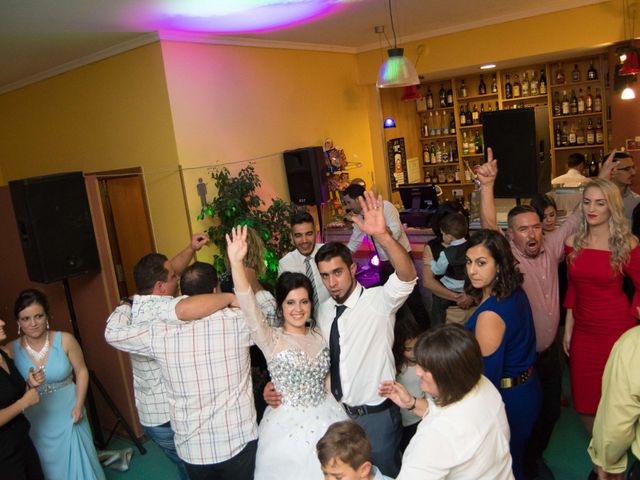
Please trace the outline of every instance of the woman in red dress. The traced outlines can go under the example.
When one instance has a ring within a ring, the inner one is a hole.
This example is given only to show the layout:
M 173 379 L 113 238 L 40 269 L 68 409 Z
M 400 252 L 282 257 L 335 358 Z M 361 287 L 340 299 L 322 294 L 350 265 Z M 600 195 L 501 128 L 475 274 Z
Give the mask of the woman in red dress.
M 634 297 L 633 310 L 622 288 L 623 275 L 627 274 L 632 280 L 637 289 L 640 285 L 640 251 L 637 240 L 630 232 L 628 220 L 624 217 L 622 199 L 618 188 L 608 180 L 594 179 L 585 185 L 581 208 L 581 219 L 576 233 L 568 238 L 565 245 L 568 264 L 568 290 L 564 302 L 567 312 L 563 344 L 570 361 L 571 385 L 575 409 L 581 416 L 586 429 L 591 434 L 595 415 L 600 398 L 602 373 L 613 344 L 624 332 L 637 324 L 635 307 L 638 303 Z

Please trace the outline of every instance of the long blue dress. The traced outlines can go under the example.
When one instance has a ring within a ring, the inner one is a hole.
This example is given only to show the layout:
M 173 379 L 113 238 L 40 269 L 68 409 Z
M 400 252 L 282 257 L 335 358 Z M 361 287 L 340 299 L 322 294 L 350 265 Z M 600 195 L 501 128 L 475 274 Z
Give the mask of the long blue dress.
M 42 466 L 46 479 L 55 480 L 103 480 L 105 476 L 94 446 L 90 429 L 85 412 L 81 421 L 74 425 L 71 412 L 76 400 L 76 386 L 72 379 L 72 366 L 63 348 L 61 332 L 55 332 L 45 369 L 46 377 L 45 384 L 39 388 L 41 396 L 40 402 L 24 412 L 31 424 L 30 435 L 40 457 Z M 15 364 L 22 376 L 27 378 L 29 368 L 36 367 L 18 339 L 12 342 Z
M 475 333 L 478 316 L 485 311 L 492 311 L 501 317 L 506 327 L 502 342 L 494 353 L 483 358 L 484 374 L 500 392 L 504 402 L 511 433 L 510 446 L 513 462 L 513 471 L 516 479 L 524 478 L 522 462 L 529 438 L 541 407 L 542 392 L 538 374 L 534 371 L 525 383 L 509 388 L 500 388 L 501 378 L 514 378 L 534 365 L 536 358 L 536 341 L 532 315 L 528 298 L 522 289 L 518 288 L 509 297 L 499 300 L 492 295 L 479 306 L 466 323 L 466 327 Z

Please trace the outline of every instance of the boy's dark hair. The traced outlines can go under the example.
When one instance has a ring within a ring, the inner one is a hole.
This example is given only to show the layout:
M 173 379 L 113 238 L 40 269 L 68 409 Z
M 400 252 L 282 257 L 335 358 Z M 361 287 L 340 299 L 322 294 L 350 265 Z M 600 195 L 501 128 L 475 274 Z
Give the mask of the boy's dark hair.
M 144 256 L 138 261 L 134 267 L 134 280 L 136 285 L 137 293 L 143 295 L 151 294 L 153 290 L 155 283 L 159 281 L 166 282 L 168 278 L 168 271 L 163 265 L 169 260 L 165 255 L 157 253 L 152 253 Z
M 586 160 L 584 155 L 580 153 L 573 153 L 568 156 L 567 164 L 569 168 L 575 168 L 581 165 L 586 165 Z
M 342 196 L 348 196 L 352 199 L 355 200 L 364 194 L 365 190 L 363 186 L 358 184 L 353 184 L 353 183 L 340 192 Z
M 543 220 L 538 213 L 535 208 L 529 205 L 517 205 L 511 209 L 508 213 L 507 218 L 507 223 L 509 228 L 513 228 L 513 219 L 517 216 L 521 214 L 528 213 L 535 213 L 539 218 L 541 222 Z
M 183 295 L 192 295 L 213 293 L 214 288 L 218 287 L 218 278 L 215 268 L 210 264 L 202 262 L 195 262 L 184 270 L 180 279 L 180 289 Z
M 414 348 L 417 363 L 422 369 L 431 373 L 432 377 L 438 388 L 439 396 L 435 401 L 437 405 L 444 406 L 454 403 L 462 399 L 480 380 L 483 370 L 483 361 L 479 345 L 473 333 L 460 325 L 451 323 L 439 326 L 427 331 L 419 337 Z
M 372 458 L 371 451 L 371 445 L 366 433 L 362 427 L 351 420 L 347 420 L 334 423 L 329 427 L 321 439 L 317 442 L 316 447 L 317 454 L 319 461 L 322 466 L 331 466 L 338 460 L 348 465 L 355 470 L 361 467 L 364 462 L 371 462 Z
M 302 210 L 296 210 L 292 215 L 290 219 L 290 226 L 292 227 L 298 224 L 309 223 L 313 224 L 315 229 L 315 223 L 313 218 L 311 214 L 306 211 Z
M 317 264 L 323 261 L 328 261 L 335 257 L 340 257 L 349 268 L 353 263 L 351 251 L 344 244 L 337 242 L 330 242 L 325 244 L 319 249 L 314 258 Z
M 440 230 L 444 233 L 451 235 L 456 239 L 462 239 L 467 235 L 468 231 L 468 222 L 466 218 L 463 214 L 459 213 L 452 213 L 445 216 L 440 223 Z

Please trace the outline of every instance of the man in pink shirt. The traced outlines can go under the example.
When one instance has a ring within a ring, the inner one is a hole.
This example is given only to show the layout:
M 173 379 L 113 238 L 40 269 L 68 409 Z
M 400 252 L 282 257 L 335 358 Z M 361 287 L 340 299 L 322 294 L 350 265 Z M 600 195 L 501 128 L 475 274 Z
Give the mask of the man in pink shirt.
M 537 360 L 536 364 L 543 390 L 543 402 L 541 412 L 533 431 L 525 460 L 525 470 L 528 478 L 555 478 L 543 461 L 542 455 L 549 442 L 554 427 L 560 415 L 560 405 L 562 374 L 559 344 L 555 341 L 560 318 L 560 310 L 558 266 L 564 258 L 564 243 L 566 238 L 576 230 L 577 216 L 571 214 L 557 230 L 543 236 L 541 220 L 535 209 L 527 205 L 519 205 L 509 210 L 506 234 L 520 270 L 524 275 L 523 287 L 528 297 L 532 311 L 536 335 Z M 488 162 L 480 166 L 477 173 L 480 184 L 480 218 L 482 228 L 498 230 L 493 189 L 498 170 L 492 151 L 489 147 L 487 151 Z

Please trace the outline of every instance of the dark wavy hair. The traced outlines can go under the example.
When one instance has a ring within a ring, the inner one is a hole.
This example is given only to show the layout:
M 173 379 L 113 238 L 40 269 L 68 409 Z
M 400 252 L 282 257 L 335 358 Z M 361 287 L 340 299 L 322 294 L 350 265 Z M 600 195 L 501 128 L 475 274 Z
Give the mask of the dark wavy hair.
M 473 333 L 458 324 L 453 323 L 439 326 L 427 331 L 419 337 L 414 348 L 417 364 L 424 370 L 430 372 L 439 390 L 439 397 L 433 400 L 440 406 L 445 406 L 457 402 L 473 389 L 480 379 L 483 371 L 483 361 L 479 345 Z
M 475 232 L 471 237 L 467 243 L 467 251 L 473 247 L 483 245 L 489 252 L 492 257 L 495 261 L 497 269 L 492 288 L 492 295 L 499 299 L 505 298 L 511 295 L 523 282 L 523 276 L 517 266 L 517 261 L 513 255 L 510 245 L 502 233 L 494 230 L 482 229 Z M 465 292 L 478 300 L 482 295 L 481 290 L 474 288 L 471 284 L 467 273 L 465 269 Z
M 558 209 L 555 201 L 550 195 L 537 193 L 532 197 L 530 204 L 537 212 L 541 220 L 543 220 L 545 216 L 544 213 L 545 209 L 551 206 L 557 211 Z
M 19 293 L 14 305 L 14 316 L 17 321 L 21 311 L 30 306 L 36 304 L 42 306 L 45 314 L 49 317 L 49 303 L 47 297 L 42 291 L 35 289 L 25 289 Z
M 397 373 L 399 373 L 406 362 L 404 347 L 407 341 L 418 337 L 422 332 L 422 330 L 412 315 L 397 315 L 397 317 L 394 329 L 394 341 L 392 349 Z
M 308 294 L 311 305 L 311 310 L 309 320 L 310 327 L 314 330 L 315 324 L 315 320 L 314 316 L 315 310 L 313 302 L 313 295 L 314 291 L 311 282 L 306 275 L 299 273 L 289 272 L 285 272 L 277 278 L 275 290 L 275 295 L 277 306 L 277 322 L 279 327 L 283 325 L 283 311 L 282 306 L 288 294 L 293 290 L 300 288 L 306 289 Z

